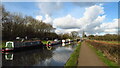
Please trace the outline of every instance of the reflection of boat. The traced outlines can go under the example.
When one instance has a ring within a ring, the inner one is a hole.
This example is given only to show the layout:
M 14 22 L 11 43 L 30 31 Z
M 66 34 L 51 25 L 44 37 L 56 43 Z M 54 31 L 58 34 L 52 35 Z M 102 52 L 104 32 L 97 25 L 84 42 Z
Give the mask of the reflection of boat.
M 60 46 L 61 44 L 57 46 L 53 46 L 51 50 L 47 50 L 46 48 L 42 49 L 36 49 L 24 51 L 14 52 L 8 52 L 6 53 L 13 54 L 13 60 L 10 61 L 6 60 L 5 55 L 6 52 L 5 51 L 2 55 L 2 65 L 3 67 L 12 66 L 19 66 L 17 67 L 22 66 L 62 66 L 66 63 L 69 58 L 70 55 L 73 51 L 74 50 L 69 48 L 71 47 L 72 48 L 73 48 L 76 46 L 72 47 L 72 44 L 70 47 L 67 47 L 69 46 L 63 47 Z
M 68 42 L 68 44 L 71 44 L 71 42 Z
M 65 46 L 65 43 L 62 43 L 62 46 Z
M 64 46 L 72 43 L 74 41 L 69 39 L 68 39 L 66 40 L 62 40 L 62 46 Z
M 50 46 L 46 46 L 47 48 L 47 50 L 51 50 L 53 48 Z
M 37 49 L 33 49 L 35 50 L 31 50 L 16 52 L 6 52 L 2 54 L 2 64 L 3 68 L 5 66 L 31 66 L 37 63 L 45 61 L 47 59 L 51 58 L 52 56 L 52 50 L 43 49 L 45 50 Z
M 8 60 L 13 60 L 13 54 L 9 53 L 5 53 L 5 59 Z
M 39 40 L 35 40 L 37 41 L 23 41 L 25 42 L 17 41 L 14 42 L 10 41 L 6 42 L 5 48 L 2 49 L 2 51 L 8 51 L 17 50 L 25 48 L 25 49 L 31 47 L 42 47 L 43 45 L 43 43 Z
M 58 41 L 52 41 L 48 44 L 46 44 L 46 46 L 50 46 L 57 45 L 62 43 L 61 40 L 56 40 Z

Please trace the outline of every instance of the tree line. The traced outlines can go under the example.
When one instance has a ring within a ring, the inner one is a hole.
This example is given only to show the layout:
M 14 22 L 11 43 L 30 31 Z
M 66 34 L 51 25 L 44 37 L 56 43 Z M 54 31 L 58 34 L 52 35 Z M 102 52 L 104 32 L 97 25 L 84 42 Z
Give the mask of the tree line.
M 52 25 L 44 23 L 43 21 L 39 21 L 30 16 L 23 16 L 22 14 L 18 13 L 11 13 L 7 11 L 6 11 L 4 7 L 2 7 L 2 40 L 15 40 L 17 36 L 18 37 L 22 37 L 23 38 L 27 36 L 29 39 L 34 38 L 38 38 L 43 39 L 48 38 L 53 39 L 51 38 L 56 38 L 59 36 L 55 33 L 54 32 L 54 27 L 53 29 Z
M 25 16 L 20 13 L 10 13 L 10 12 L 5 10 L 4 6 L 1 7 L 2 11 L 2 40 L 16 40 L 16 37 L 24 38 L 27 37 L 28 39 L 37 38 L 43 40 L 47 39 L 45 38 L 50 39 L 56 39 L 54 38 L 63 39 L 71 38 L 75 37 L 76 32 L 71 32 L 72 35 L 68 34 L 69 33 L 63 34 L 57 34 L 53 31 L 56 29 L 52 27 L 52 25 L 44 23 L 46 22 L 40 21 L 39 21 L 30 16 Z
M 120 36 L 120 35 L 116 34 L 106 34 L 102 36 L 99 36 L 95 35 L 97 36 L 91 35 L 89 35 L 88 38 L 90 39 L 97 40 L 110 41 L 118 41 Z

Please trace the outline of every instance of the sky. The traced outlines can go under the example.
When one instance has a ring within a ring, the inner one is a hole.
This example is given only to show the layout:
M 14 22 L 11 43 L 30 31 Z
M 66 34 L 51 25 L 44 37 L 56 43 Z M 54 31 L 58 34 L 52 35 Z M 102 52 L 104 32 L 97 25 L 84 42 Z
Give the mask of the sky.
M 97 35 L 111 34 L 116 34 L 118 31 L 118 2 L 5 2 L 1 3 L 3 4 L 6 10 L 13 13 L 16 12 L 22 13 L 24 15 L 31 16 L 37 20 L 41 21 L 41 20 L 46 23 L 50 24 L 55 28 L 56 28 L 55 32 L 58 34 L 63 33 L 69 33 L 73 31 L 76 31 L 80 33 L 80 36 L 84 30 L 87 35 L 88 35 L 92 34 Z

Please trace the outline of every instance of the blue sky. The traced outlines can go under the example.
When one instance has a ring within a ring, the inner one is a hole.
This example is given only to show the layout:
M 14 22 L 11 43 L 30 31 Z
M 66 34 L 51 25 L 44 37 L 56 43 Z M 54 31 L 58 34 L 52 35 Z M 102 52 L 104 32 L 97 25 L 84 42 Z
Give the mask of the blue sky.
M 101 7 L 105 8 L 103 9 L 105 13 L 103 15 L 99 15 L 101 16 L 105 15 L 106 16 L 104 20 L 104 21 L 101 22 L 106 23 L 113 22 L 113 19 L 118 19 L 118 2 L 104 2 L 100 3 L 90 2 L 89 3 L 85 2 L 62 2 L 58 3 L 54 2 L 43 2 L 45 3 L 41 2 L 4 2 L 1 4 L 3 4 L 6 10 L 12 12 L 12 13 L 15 12 L 19 12 L 23 14 L 23 15 L 32 16 L 34 18 L 36 18 L 36 16 L 42 16 L 42 20 L 49 21 L 56 19 L 58 20 L 58 18 L 67 17 L 71 18 L 72 17 L 76 18 L 74 19 L 79 19 L 83 17 L 86 10 L 85 9 L 95 5 L 98 5 L 98 7 L 101 3 L 102 5 Z M 45 20 L 46 16 L 47 15 L 48 15 L 47 18 L 49 18 Z
M 111 2 L 109 3 L 105 3 L 103 7 L 104 7 L 105 15 L 106 13 L 107 17 L 106 21 L 109 22 L 107 21 L 112 21 L 112 19 L 117 18 L 118 18 L 118 2 Z
M 37 2 L 4 2 L 2 3 L 7 11 L 14 12 L 19 12 L 23 14 L 24 15 L 26 15 L 31 16 L 35 18 L 38 14 L 41 15 L 43 15 L 39 13 L 40 11 L 38 7 L 37 6 Z M 72 4 L 74 3 L 69 2 L 65 2 L 63 6 L 64 6 L 60 11 L 54 12 L 53 17 L 52 15 L 53 18 L 65 16 L 65 15 L 70 14 L 75 17 L 78 18 L 82 17 L 85 10 L 84 8 L 86 7 L 82 7 Z M 105 5 L 103 5 L 105 13 L 107 17 L 106 21 L 108 21 L 106 22 L 110 21 L 115 18 L 118 18 L 118 12 L 117 14 L 118 10 L 118 3 L 116 2 L 104 2 L 103 4 Z
M 12 13 L 15 12 L 19 12 L 23 14 L 24 15 L 33 16 L 34 18 L 36 11 L 37 13 L 38 9 L 35 3 L 33 2 L 5 2 L 1 3 L 3 4 L 6 10 L 12 12 Z

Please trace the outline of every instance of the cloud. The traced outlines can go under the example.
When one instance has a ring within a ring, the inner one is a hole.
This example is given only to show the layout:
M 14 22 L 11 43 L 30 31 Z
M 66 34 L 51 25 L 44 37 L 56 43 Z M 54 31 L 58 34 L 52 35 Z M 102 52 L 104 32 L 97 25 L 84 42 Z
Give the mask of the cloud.
M 51 24 L 53 24 L 53 20 L 47 13 L 45 16 L 41 16 L 41 15 L 36 16 L 36 18 L 35 19 L 39 21 L 43 21 L 45 23 L 53 25 Z M 42 18 L 45 17 L 45 19 Z
M 38 20 L 41 21 L 43 17 L 41 16 L 36 16 L 35 20 L 36 19 Z
M 93 34 L 101 32 L 101 30 L 97 30 L 100 26 L 106 17 L 104 14 L 103 16 L 99 16 L 93 21 L 87 24 L 85 28 L 82 29 L 84 30 L 89 34 Z
M 39 2 L 41 3 L 37 3 L 38 8 L 40 9 L 40 13 L 45 15 L 46 14 L 51 15 L 56 12 L 60 10 L 61 8 L 62 10 L 62 3 L 60 2 Z
M 76 19 L 70 15 L 68 14 L 67 16 L 59 18 L 54 19 L 53 24 L 54 29 L 55 28 L 68 29 L 80 28 L 77 24 L 77 19 Z
M 53 25 L 54 28 L 56 28 L 55 32 L 59 34 L 60 33 L 69 33 L 73 31 L 76 31 L 80 33 L 81 35 L 83 31 L 87 32 L 85 33 L 89 35 L 90 34 L 100 34 L 113 33 L 117 33 L 118 29 L 118 19 L 113 19 L 113 21 L 111 22 L 104 22 L 104 21 L 106 17 L 104 10 L 104 7 L 101 6 L 104 4 L 98 4 L 100 5 L 95 5 L 85 8 L 85 12 L 83 13 L 83 17 L 79 18 L 76 18 L 69 14 L 63 17 L 56 18 L 54 19 L 48 14 L 45 15 L 45 19 L 43 20 L 45 23 L 49 23 L 49 24 Z M 41 17 L 39 15 L 38 18 L 40 18 L 39 20 L 41 20 Z M 37 17 L 36 18 L 37 20 Z
M 63 9 L 65 5 L 64 6 L 64 2 L 62 2 L 58 0 L 59 1 L 53 2 L 38 2 L 37 5 L 40 10 L 40 14 L 45 14 L 43 15 L 47 14 L 51 16 L 53 14 L 58 12 L 62 9 Z M 96 2 L 70 2 L 73 4 L 80 7 L 86 7 L 91 6 L 96 4 Z M 49 0 L 45 0 L 47 1 Z
M 100 25 L 100 29 L 101 29 L 106 33 L 118 33 L 118 19 L 113 19 L 113 21 L 112 22 L 104 23 Z
M 47 13 L 45 16 L 45 20 L 42 21 L 46 23 L 53 25 L 51 24 L 53 24 L 53 20 Z
M 73 31 L 77 29 L 80 29 L 77 31 L 81 33 L 84 29 L 88 34 L 92 34 L 97 32 L 96 31 L 95 28 L 99 27 L 101 23 L 102 21 L 103 23 L 103 19 L 104 20 L 106 16 L 104 14 L 104 8 L 102 6 L 98 5 L 96 5 L 86 8 L 85 12 L 84 13 L 83 17 L 82 17 L 78 19 L 75 18 L 70 15 L 70 14 L 66 16 L 59 18 L 54 19 L 53 24 L 53 25 L 55 28 L 59 28 L 63 30 L 57 30 L 55 31 L 60 33 L 60 31 L 65 32 L 69 32 Z
M 59 2 L 57 1 L 62 2 L 119 2 L 119 0 L 2 0 L 2 2 Z
M 96 4 L 96 2 L 73 2 L 74 5 L 81 7 L 87 7 L 92 6 Z
M 77 31 L 77 32 L 81 29 L 57 29 L 54 31 L 58 34 L 63 33 L 69 33 L 73 31 Z
M 88 8 L 86 8 L 86 10 L 84 14 L 84 17 L 82 17 L 90 22 L 94 21 L 100 14 L 104 14 L 104 8 L 101 6 L 95 5 L 93 6 L 92 6 Z

